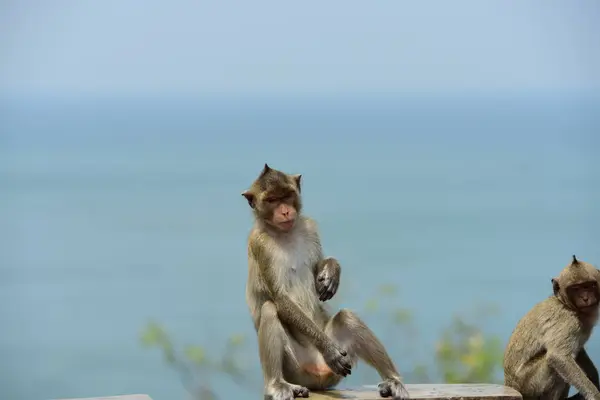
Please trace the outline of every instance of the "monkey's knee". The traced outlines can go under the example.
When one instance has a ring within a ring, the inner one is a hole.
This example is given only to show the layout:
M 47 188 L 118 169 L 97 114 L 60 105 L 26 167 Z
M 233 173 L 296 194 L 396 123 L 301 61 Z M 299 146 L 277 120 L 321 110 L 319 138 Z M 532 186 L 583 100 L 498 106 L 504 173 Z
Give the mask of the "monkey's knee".
M 262 305 L 261 310 L 261 323 L 264 319 L 264 321 L 268 321 L 273 320 L 278 318 L 277 314 L 277 310 L 275 304 L 271 301 L 267 301 Z
M 258 333 L 259 333 L 259 337 L 266 335 L 270 337 L 274 335 L 280 336 L 284 334 L 284 329 L 278 317 L 277 310 L 274 303 L 270 301 L 268 301 L 263 304 L 261 308 Z
M 333 323 L 337 325 L 345 325 L 349 324 L 358 319 L 358 318 L 354 312 L 348 309 L 341 309 L 333 318 Z
M 352 311 L 348 309 L 342 309 L 333 317 L 332 322 L 333 327 L 340 328 L 346 328 L 352 330 L 358 328 L 364 327 L 365 325 L 363 321 Z
M 365 332 L 366 326 L 354 312 L 347 309 L 342 309 L 332 317 L 326 328 L 326 333 L 333 338 L 350 353 L 354 353 L 357 339 Z

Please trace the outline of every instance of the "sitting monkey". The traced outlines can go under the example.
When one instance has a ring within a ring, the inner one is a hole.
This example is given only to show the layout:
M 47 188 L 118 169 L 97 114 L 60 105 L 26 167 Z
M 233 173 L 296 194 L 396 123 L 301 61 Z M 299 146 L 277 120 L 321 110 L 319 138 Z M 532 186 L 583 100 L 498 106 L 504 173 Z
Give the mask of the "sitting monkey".
M 309 390 L 330 389 L 351 373 L 352 366 L 360 358 L 376 369 L 384 381 L 378 385 L 380 395 L 398 400 L 408 399 L 409 395 L 396 368 L 382 344 L 360 318 L 349 310 L 342 310 L 331 317 L 321 302 L 331 299 L 337 291 L 341 274 L 341 266 L 335 258 L 324 258 L 316 222 L 301 214 L 301 175 L 289 175 L 265 165 L 263 170 L 248 190 L 242 193 L 253 211 L 255 222 L 248 239 L 248 277 L 246 289 L 246 299 L 257 333 L 260 360 L 264 379 L 264 399 L 287 400 L 297 397 L 308 397 Z
M 598 371 L 588 356 L 584 348 L 598 319 L 600 295 L 600 271 L 591 265 L 579 260 L 574 255 L 572 262 L 562 270 L 558 277 L 552 279 L 553 295 L 534 306 L 518 323 L 510 338 L 504 354 L 504 366 L 505 384 L 521 393 L 524 400 L 531 399 L 555 400 L 567 398 L 569 389 L 573 385 L 579 392 L 570 399 L 600 400 L 599 381 Z

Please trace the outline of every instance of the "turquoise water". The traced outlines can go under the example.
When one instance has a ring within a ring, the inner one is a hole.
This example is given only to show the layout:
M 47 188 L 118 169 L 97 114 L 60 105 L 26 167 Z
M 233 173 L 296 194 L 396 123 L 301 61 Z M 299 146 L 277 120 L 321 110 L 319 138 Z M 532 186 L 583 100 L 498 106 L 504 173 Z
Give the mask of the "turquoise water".
M 272 167 L 303 175 L 305 211 L 319 220 L 326 252 L 337 257 L 345 268 L 337 305 L 360 310 L 381 284 L 396 283 L 401 292 L 394 304 L 412 309 L 420 334 L 417 350 L 426 361 L 432 356 L 434 340 L 455 312 L 467 312 L 483 302 L 498 305 L 500 313 L 485 324 L 485 330 L 506 339 L 520 316 L 550 292 L 550 279 L 575 254 L 587 261 L 599 264 L 600 166 L 599 156 L 600 100 L 575 95 L 494 97 L 441 97 L 337 99 L 203 99 L 134 100 L 42 99 L 3 103 L 0 111 L 0 399 L 25 400 L 148 392 L 155 400 L 183 398 L 184 392 L 176 374 L 163 365 L 159 352 L 140 347 L 138 333 L 150 318 L 164 323 L 178 344 L 202 344 L 218 350 L 229 333 L 249 334 L 248 361 L 259 378 L 254 332 L 244 302 L 246 236 L 251 224 L 250 212 L 241 194 L 267 161 Z M 402 370 L 408 370 L 414 361 L 403 357 L 403 332 L 388 328 L 382 318 L 366 316 L 375 331 L 379 332 Z M 226 379 L 215 378 L 214 384 L 237 396 L 243 392 Z M 589 345 L 591 356 L 600 362 L 600 342 L 594 335 Z M 361 374 L 353 374 L 349 383 L 361 382 Z

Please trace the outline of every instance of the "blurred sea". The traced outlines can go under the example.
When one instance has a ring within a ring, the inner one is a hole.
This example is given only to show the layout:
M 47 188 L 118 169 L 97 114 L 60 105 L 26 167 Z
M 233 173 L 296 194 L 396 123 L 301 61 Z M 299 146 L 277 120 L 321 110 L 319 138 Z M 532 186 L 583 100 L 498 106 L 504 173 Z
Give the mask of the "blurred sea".
M 481 303 L 496 305 L 500 312 L 484 324 L 485 331 L 506 340 L 519 318 L 535 303 L 550 294 L 550 280 L 574 255 L 600 265 L 600 137 L 600 100 L 593 96 L 569 94 L 495 96 L 441 96 L 337 98 L 139 99 L 3 99 L 0 115 L 0 399 L 31 400 L 147 392 L 155 400 L 180 399 L 185 393 L 176 374 L 165 366 L 158 351 L 141 348 L 138 334 L 150 318 L 165 324 L 177 345 L 200 344 L 217 353 L 230 333 L 248 334 L 248 362 L 260 378 L 254 333 L 244 300 L 246 239 L 251 223 L 250 211 L 240 194 L 267 163 L 286 172 L 303 173 L 305 210 L 319 221 L 326 254 L 335 255 L 345 268 L 336 306 L 358 309 L 387 344 L 402 372 L 411 369 L 415 360 L 401 356 L 408 340 L 381 318 L 364 314 L 364 305 L 383 284 L 398 284 L 399 296 L 392 303 L 412 310 L 419 332 L 416 358 L 430 362 L 440 330 L 458 313 L 468 313 Z M 236 397 L 243 392 L 226 379 L 215 377 L 214 383 Z M 589 342 L 590 356 L 600 362 L 600 341 L 597 333 Z M 361 383 L 361 374 L 352 374 L 349 384 Z

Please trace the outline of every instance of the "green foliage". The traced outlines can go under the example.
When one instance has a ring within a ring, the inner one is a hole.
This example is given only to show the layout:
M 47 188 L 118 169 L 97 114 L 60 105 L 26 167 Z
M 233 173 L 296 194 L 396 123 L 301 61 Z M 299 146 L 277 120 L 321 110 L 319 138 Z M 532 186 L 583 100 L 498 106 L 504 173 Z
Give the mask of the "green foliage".
M 225 348 L 217 359 L 211 356 L 204 347 L 195 345 L 184 346 L 180 352 L 176 351 L 165 329 L 156 322 L 150 321 L 140 334 L 140 340 L 143 346 L 149 348 L 156 348 L 160 350 L 166 363 L 180 374 L 183 385 L 194 399 L 203 400 L 217 400 L 218 396 L 212 390 L 210 384 L 210 376 L 216 373 L 225 374 L 238 385 L 256 390 L 258 386 L 248 378 L 248 371 L 240 363 L 241 356 L 238 351 L 244 346 L 245 338 L 241 335 L 231 335 L 225 343 Z
M 442 381 L 446 383 L 501 383 L 497 376 L 502 363 L 503 353 L 503 346 L 501 340 L 497 337 L 484 334 L 480 327 L 471 321 L 483 322 L 485 318 L 493 315 L 498 312 L 497 308 L 492 306 L 481 306 L 471 318 L 460 315 L 455 315 L 447 326 L 443 328 L 435 347 L 432 363 L 417 362 L 413 367 L 412 373 L 406 374 L 410 381 L 419 382 L 430 382 L 432 374 L 436 381 Z M 381 305 L 385 299 L 387 303 L 399 293 L 398 288 L 390 285 L 380 286 L 378 293 L 365 303 L 365 314 L 378 314 L 378 320 L 389 320 L 392 325 L 387 328 L 394 333 L 393 337 L 398 337 L 398 328 L 403 331 L 402 337 L 409 339 L 404 353 L 410 357 L 412 349 L 417 348 L 414 342 L 418 336 L 418 331 L 411 311 L 401 307 L 393 307 L 388 310 L 381 310 Z M 433 364 L 436 368 L 432 372 L 426 365 Z
M 164 359 L 167 363 L 172 364 L 176 362 L 176 356 L 170 339 L 164 329 L 158 324 L 154 322 L 150 322 L 141 334 L 141 343 L 146 347 L 159 347 L 162 351 Z
M 498 383 L 495 374 L 502 362 L 503 350 L 501 341 L 496 337 L 486 337 L 476 326 L 465 321 L 456 315 L 450 325 L 443 331 L 435 353 L 437 365 L 445 382 L 452 383 Z
M 501 366 L 503 354 L 502 342 L 498 337 L 486 335 L 478 325 L 469 321 L 474 320 L 480 323 L 486 318 L 498 311 L 493 307 L 479 308 L 475 316 L 470 319 L 460 315 L 454 315 L 449 324 L 442 329 L 430 362 L 414 360 L 412 373 L 403 372 L 409 382 L 430 382 L 434 380 L 449 383 L 500 383 L 497 376 Z M 155 322 L 149 322 L 139 337 L 143 346 L 160 349 L 166 363 L 178 371 L 187 390 L 197 400 L 217 400 L 218 396 L 212 391 L 209 380 L 211 374 L 224 374 L 242 387 L 260 392 L 260 385 L 250 379 L 251 373 L 240 364 L 241 355 L 240 351 L 244 348 L 245 338 L 241 335 L 232 335 L 226 341 L 224 349 L 217 358 L 201 346 L 184 346 L 181 352 L 177 352 L 164 328 Z M 376 295 L 365 303 L 364 315 L 368 318 L 377 317 L 378 321 L 388 321 L 387 332 L 395 338 L 402 336 L 404 345 L 403 354 L 410 356 L 417 347 L 419 337 L 412 312 L 406 308 L 389 306 L 395 302 L 391 300 L 399 293 L 397 285 L 385 285 L 380 287 Z M 373 378 L 367 369 L 363 384 L 370 383 Z M 426 367 L 431 363 L 435 366 L 433 371 Z M 211 349 L 216 347 L 211 343 Z

